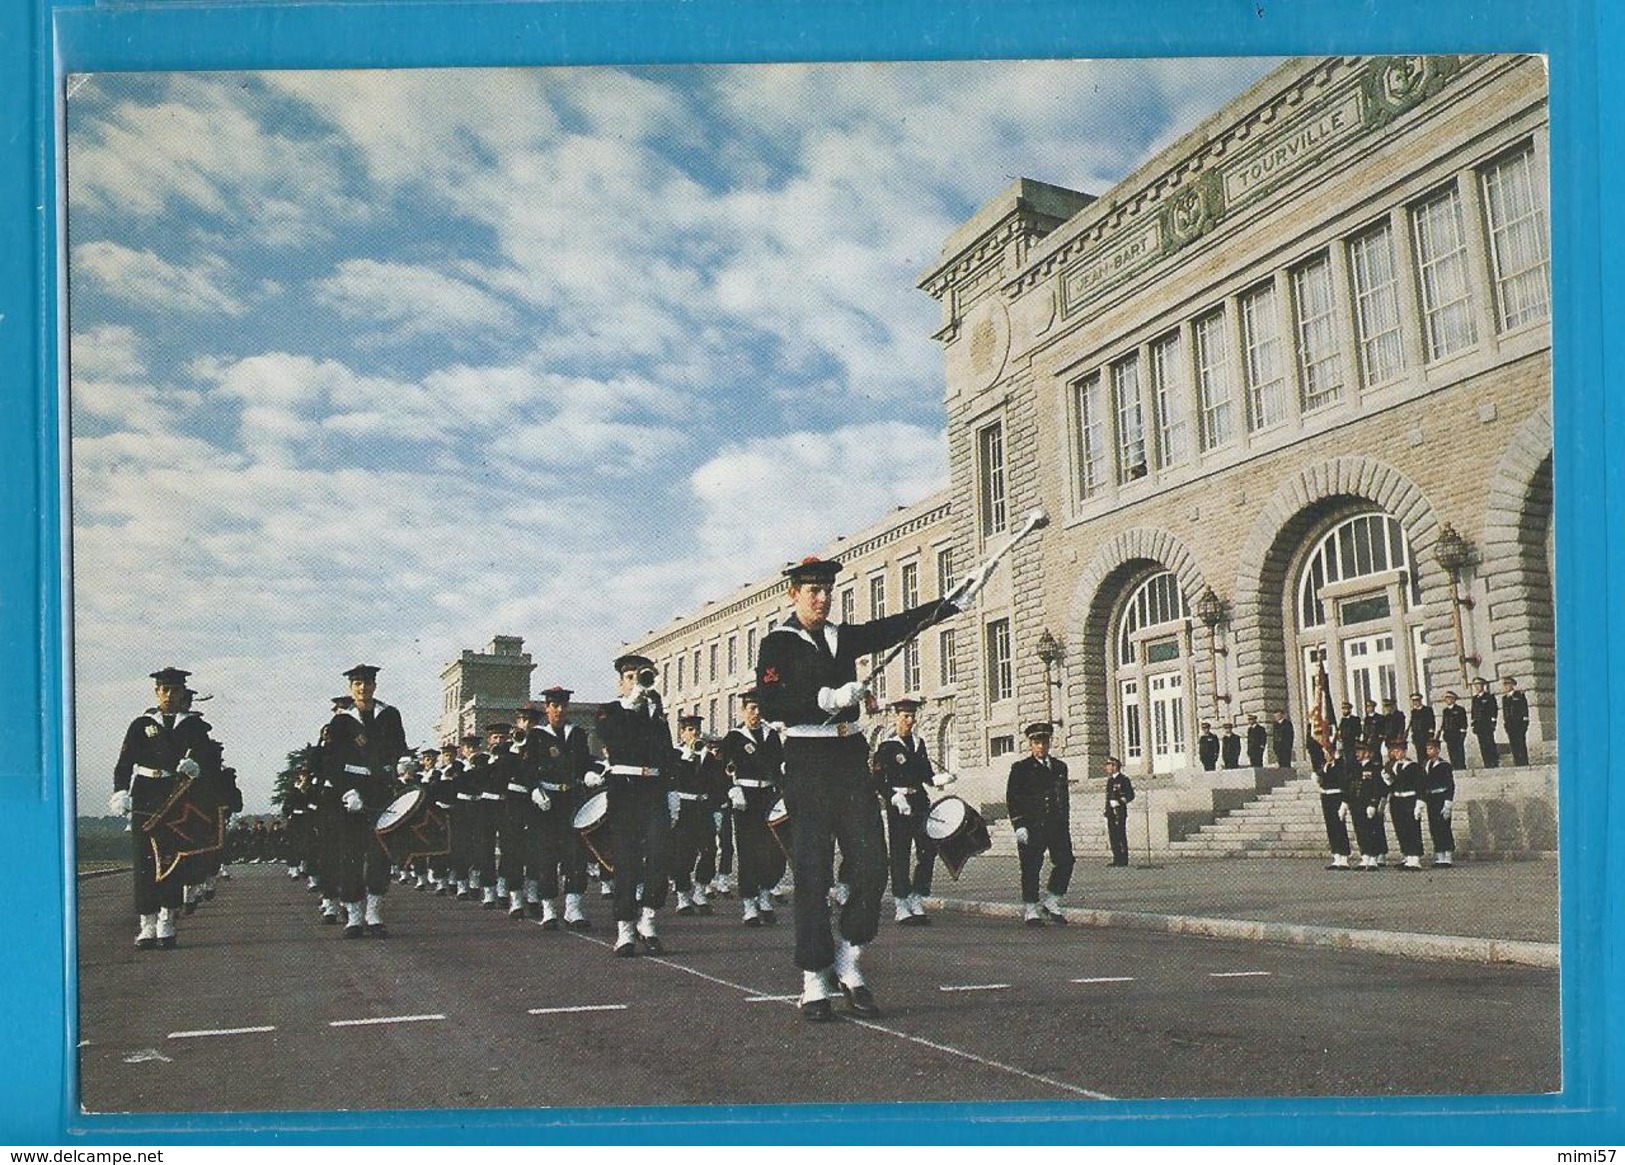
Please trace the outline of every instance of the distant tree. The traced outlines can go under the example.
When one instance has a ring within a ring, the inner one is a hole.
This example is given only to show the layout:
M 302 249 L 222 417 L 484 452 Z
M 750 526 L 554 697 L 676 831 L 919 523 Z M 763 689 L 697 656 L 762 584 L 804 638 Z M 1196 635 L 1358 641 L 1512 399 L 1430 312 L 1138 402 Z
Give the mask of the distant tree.
M 286 754 L 285 765 L 275 778 L 273 789 L 272 802 L 285 816 L 295 777 L 300 769 L 305 766 L 314 755 L 314 745 L 307 744 Z

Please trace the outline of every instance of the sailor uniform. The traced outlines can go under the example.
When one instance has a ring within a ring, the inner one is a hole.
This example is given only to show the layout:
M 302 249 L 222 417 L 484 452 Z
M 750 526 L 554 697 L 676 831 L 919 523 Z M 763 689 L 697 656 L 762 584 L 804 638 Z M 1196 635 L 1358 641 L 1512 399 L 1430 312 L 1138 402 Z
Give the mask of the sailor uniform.
M 1203 769 L 1207 771 L 1215 771 L 1219 760 L 1221 751 L 1219 737 L 1209 730 L 1204 730 L 1198 738 L 1198 756 Z
M 523 915 L 527 862 L 532 844 L 531 828 L 536 809 L 531 796 L 538 780 L 535 763 L 527 751 L 534 737 L 533 728 L 517 740 L 495 746 L 497 777 L 503 797 L 498 813 L 500 845 L 497 892 L 499 896 L 505 892 L 512 904 L 509 912 Z
M 1126 824 L 1128 815 L 1128 806 L 1135 798 L 1135 790 L 1128 775 L 1119 770 L 1107 777 L 1105 789 L 1105 804 L 1103 812 L 1106 821 L 1113 866 L 1124 867 L 1129 864 L 1129 849 Z
M 342 803 L 351 792 L 360 798 L 362 809 L 356 813 L 342 808 L 337 823 L 337 890 L 339 899 L 350 909 L 349 931 L 361 925 L 359 906 L 365 900 L 376 912 L 376 901 L 386 892 L 389 879 L 389 857 L 377 842 L 374 828 L 378 814 L 391 803 L 394 767 L 408 750 L 398 709 L 376 700 L 366 712 L 354 706 L 337 714 L 329 724 L 328 742 L 323 751 L 324 778 L 331 783 Z
M 1221 760 L 1223 769 L 1235 769 L 1240 767 L 1240 762 L 1242 739 L 1230 729 L 1226 728 L 1220 738 Z
M 1421 819 L 1418 812 L 1426 807 L 1420 799 L 1422 779 L 1422 768 L 1408 757 L 1386 763 L 1383 770 L 1384 778 L 1389 787 L 1389 814 L 1404 860 L 1404 866 L 1409 869 L 1419 868 L 1423 845 Z
M 1441 712 L 1440 734 L 1446 747 L 1447 757 L 1453 768 L 1458 770 L 1466 768 L 1465 748 L 1464 744 L 1469 725 L 1467 709 L 1459 703 L 1447 703 Z
M 1384 813 L 1388 790 L 1380 762 L 1370 759 L 1361 765 L 1357 760 L 1346 762 L 1345 780 L 1354 769 L 1359 773 L 1351 789 L 1345 784 L 1345 792 L 1351 792 L 1349 803 L 1362 856 L 1362 867 L 1373 868 L 1381 866 L 1388 851 L 1388 844 Z
M 1046 851 L 1052 867 L 1046 889 L 1057 899 L 1066 893 L 1075 862 L 1070 830 L 1068 772 L 1065 762 L 1051 755 L 1041 759 L 1030 756 L 1013 763 L 1008 777 L 1006 800 L 1012 828 L 1027 830 L 1028 841 L 1024 844 L 1018 843 L 1022 901 L 1030 908 L 1039 903 L 1040 875 Z
M 1287 768 L 1292 767 L 1295 730 L 1292 721 L 1284 717 L 1272 722 L 1271 729 L 1272 750 L 1277 767 Z
M 1478 742 L 1484 766 L 1490 768 L 1499 767 L 1499 752 L 1495 738 L 1495 729 L 1499 714 L 1499 703 L 1494 695 L 1486 691 L 1472 696 L 1470 717 L 1472 730 Z
M 1501 718 L 1515 766 L 1527 766 L 1529 762 L 1526 739 L 1529 721 L 1528 701 L 1525 693 L 1515 688 L 1511 691 L 1504 693 L 1501 698 Z
M 685 912 L 696 891 L 695 869 L 704 849 L 707 835 L 714 839 L 711 813 L 717 792 L 712 783 L 713 771 L 711 749 L 701 746 L 682 748 L 674 765 L 674 781 L 668 796 L 668 808 L 672 822 L 672 879 L 678 895 L 680 912 Z M 695 905 L 705 905 L 704 884 L 709 878 L 700 880 Z
M 1425 754 L 1426 744 L 1436 735 L 1436 720 L 1434 710 L 1424 703 L 1411 709 L 1406 727 L 1406 731 L 1415 754 L 1419 757 Z
M 770 892 L 783 876 L 788 864 L 785 855 L 766 822 L 781 794 L 779 785 L 784 763 L 784 746 L 778 734 L 762 723 L 754 729 L 736 725 L 722 740 L 719 750 L 731 788 L 738 788 L 745 807 L 730 804 L 736 847 L 737 887 L 745 921 L 772 921 L 774 913 Z M 765 902 L 768 914 L 760 913 Z
M 932 879 L 937 856 L 937 845 L 926 835 L 925 824 L 931 808 L 930 789 L 934 772 L 923 741 L 913 732 L 906 738 L 894 734 L 879 743 L 872 761 L 877 790 L 884 804 L 890 850 L 891 891 L 898 906 L 899 921 L 925 918 L 923 910 L 915 910 L 914 898 L 931 894 Z M 893 798 L 901 792 L 910 812 L 902 814 Z
M 1347 868 L 1351 849 L 1346 819 L 1352 812 L 1350 787 L 1358 781 L 1358 766 L 1350 757 L 1347 762 L 1337 759 L 1316 769 L 1314 774 L 1333 868 Z
M 1269 735 L 1268 729 L 1262 724 L 1255 723 L 1248 726 L 1246 734 L 1247 748 L 1250 766 L 1255 768 L 1263 766 Z
M 1449 866 L 1452 862 L 1455 845 L 1450 815 L 1455 797 L 1455 784 L 1452 766 L 1442 758 L 1435 757 L 1422 764 L 1421 795 L 1425 803 L 1430 836 L 1434 851 L 1434 865 Z
M 537 814 L 534 875 L 540 900 L 550 905 L 562 889 L 567 898 L 566 921 L 574 925 L 586 921 L 580 911 L 582 895 L 587 885 L 587 853 L 573 827 L 575 815 L 588 794 L 582 783 L 593 764 L 586 732 L 567 722 L 557 731 L 545 723 L 532 733 L 528 745 L 534 749 L 538 770 L 538 787 L 549 796 L 549 808 Z
M 640 910 L 657 911 L 666 904 L 672 856 L 669 806 L 666 795 L 671 786 L 677 755 L 663 710 L 657 695 L 641 701 L 610 700 L 599 708 L 595 725 L 610 759 L 606 779 L 614 870 L 614 916 L 618 924 L 640 921 Z

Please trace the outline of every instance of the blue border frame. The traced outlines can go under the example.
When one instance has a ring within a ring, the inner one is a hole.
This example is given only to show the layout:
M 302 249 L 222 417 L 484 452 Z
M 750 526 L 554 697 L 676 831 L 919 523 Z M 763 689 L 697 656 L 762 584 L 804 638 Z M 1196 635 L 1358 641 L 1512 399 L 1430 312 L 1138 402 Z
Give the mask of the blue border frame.
M 1625 459 L 1609 460 L 1625 417 L 1620 346 L 1605 347 L 1602 320 L 1622 318 L 1621 221 L 1601 216 L 1601 190 L 1625 188 L 1620 126 L 1603 113 L 1625 108 L 1619 46 L 1625 16 L 1616 0 L 1438 0 L 1422 15 L 1406 0 L 1344 4 L 1144 0 L 1127 19 L 1101 0 L 781 0 L 597 0 L 591 3 L 106 4 L 0 0 L 0 368 L 12 423 L 0 427 L 0 547 L 0 696 L 0 812 L 8 822 L 6 936 L 12 951 L 0 974 L 12 1030 L 0 1044 L 8 1068 L 0 1095 L 0 1142 L 100 1144 L 327 1143 L 859 1142 L 876 1143 L 1483 1143 L 1618 1144 L 1625 1030 L 1611 990 L 1619 976 L 1621 910 L 1608 888 L 1625 884 L 1617 845 L 1625 799 L 1611 796 L 1610 758 L 1620 755 L 1625 718 L 1610 714 L 1625 642 L 1609 615 L 1625 597 L 1625 578 L 1609 575 L 1609 548 L 1619 537 Z M 59 71 L 729 61 L 1416 52 L 1529 50 L 1550 56 L 1558 595 L 1561 766 L 1564 1092 L 1555 1098 L 1233 1101 L 676 1109 L 80 1118 L 75 1110 L 73 880 L 65 864 L 68 660 L 64 648 L 57 330 L 58 236 L 54 79 Z

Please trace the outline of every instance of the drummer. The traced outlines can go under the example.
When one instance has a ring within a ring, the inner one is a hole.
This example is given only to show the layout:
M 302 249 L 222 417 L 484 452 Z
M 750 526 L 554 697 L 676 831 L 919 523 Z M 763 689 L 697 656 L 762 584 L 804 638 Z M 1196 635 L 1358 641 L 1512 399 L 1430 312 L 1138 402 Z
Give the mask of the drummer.
M 533 801 L 539 813 L 532 831 L 532 861 L 544 930 L 556 930 L 560 927 L 556 904 L 562 882 L 564 897 L 563 925 L 578 931 L 591 930 L 592 924 L 583 911 L 583 896 L 586 886 L 586 851 L 572 827 L 575 815 L 585 799 L 583 781 L 593 764 L 586 731 L 568 722 L 567 715 L 572 690 L 556 685 L 542 692 L 544 724 L 536 732 L 539 779 Z
M 614 912 L 618 931 L 613 951 L 619 958 L 637 955 L 639 945 L 647 955 L 663 954 L 655 917 L 667 900 L 671 855 L 671 825 L 667 797 L 677 756 L 659 693 L 653 688 L 654 668 L 651 659 L 631 653 L 614 660 L 619 698 L 601 705 L 595 722 L 610 761 L 606 777 L 614 854 Z
M 398 709 L 375 698 L 377 666 L 362 664 L 345 671 L 354 705 L 333 719 L 323 756 L 324 776 L 334 784 L 345 812 L 338 826 L 339 897 L 347 912 L 344 938 L 388 936 L 380 906 L 389 881 L 389 857 L 376 840 L 374 825 L 378 813 L 388 806 L 395 767 L 408 749 Z
M 783 748 L 780 736 L 763 722 L 758 691 L 754 687 L 741 694 L 742 721 L 723 738 L 720 749 L 729 783 L 727 794 L 736 834 L 736 861 L 744 924 L 753 927 L 777 921 L 771 889 L 784 874 L 787 864 L 784 853 L 769 830 L 768 818 L 779 797 L 778 780 L 783 768 Z
M 1052 725 L 1048 722 L 1034 722 L 1024 729 L 1031 755 L 1012 764 L 1008 780 L 1006 802 L 1017 840 L 1024 922 L 1031 926 L 1067 923 L 1059 900 L 1067 891 L 1075 861 L 1070 833 L 1068 769 L 1064 761 L 1050 755 Z M 1046 851 L 1051 861 L 1051 874 L 1041 903 L 1039 895 L 1040 875 Z
M 672 823 L 672 875 L 677 901 L 676 913 L 683 915 L 712 913 L 705 891 L 705 880 L 696 880 L 695 869 L 704 849 L 707 834 L 712 834 L 711 803 L 714 792 L 708 785 L 711 755 L 709 747 L 700 735 L 704 719 L 697 714 L 678 716 L 679 756 L 674 765 L 674 784 L 667 797 Z
M 921 701 L 905 697 L 889 705 L 895 717 L 895 731 L 877 745 L 871 764 L 879 795 L 885 801 L 895 919 L 899 925 L 926 925 L 930 923 L 921 899 L 930 893 L 938 846 L 928 836 L 924 827 L 931 807 L 929 789 L 944 787 L 954 779 L 951 774 L 935 774 L 924 744 L 914 733 Z

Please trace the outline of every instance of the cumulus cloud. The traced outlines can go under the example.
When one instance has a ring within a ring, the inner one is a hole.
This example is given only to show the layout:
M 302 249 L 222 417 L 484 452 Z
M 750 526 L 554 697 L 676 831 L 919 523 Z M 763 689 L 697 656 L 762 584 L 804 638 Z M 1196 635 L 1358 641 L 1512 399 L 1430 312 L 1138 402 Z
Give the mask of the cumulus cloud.
M 219 256 L 204 256 L 191 266 L 183 267 L 168 262 L 149 249 L 137 250 L 107 239 L 77 245 L 71 250 L 71 276 L 91 279 L 106 296 L 151 311 L 170 311 L 186 313 L 217 313 L 236 318 L 245 314 L 248 306 L 220 285 L 231 280 L 231 268 Z
M 341 262 L 330 274 L 315 284 L 319 299 L 345 317 L 401 337 L 436 335 L 451 338 L 483 329 L 506 329 L 514 325 L 514 314 L 509 306 L 469 281 L 428 266 L 384 262 L 368 259 L 352 259 Z

